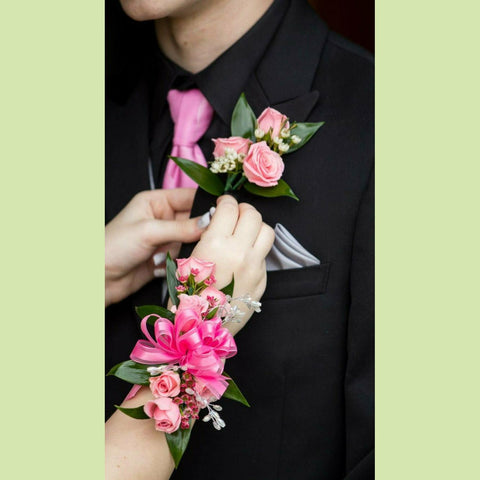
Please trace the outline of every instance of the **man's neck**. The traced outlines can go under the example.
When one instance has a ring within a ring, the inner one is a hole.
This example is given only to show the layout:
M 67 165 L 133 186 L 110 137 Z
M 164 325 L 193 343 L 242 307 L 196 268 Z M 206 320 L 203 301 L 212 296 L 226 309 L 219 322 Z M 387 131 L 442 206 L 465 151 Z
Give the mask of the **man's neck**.
M 190 6 L 185 13 L 156 20 L 155 25 L 157 40 L 162 51 L 172 61 L 184 69 L 192 73 L 197 73 L 209 65 L 247 32 L 263 15 L 270 6 L 274 0 L 205 0 Z

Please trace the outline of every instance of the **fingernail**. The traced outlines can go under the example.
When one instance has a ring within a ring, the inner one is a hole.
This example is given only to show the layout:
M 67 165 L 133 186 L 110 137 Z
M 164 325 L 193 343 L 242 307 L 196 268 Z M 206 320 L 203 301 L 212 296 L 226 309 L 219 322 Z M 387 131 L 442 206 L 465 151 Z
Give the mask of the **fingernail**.
M 197 223 L 198 227 L 201 229 L 202 229 L 208 226 L 210 222 L 210 212 L 206 212 L 205 214 L 200 217 Z
M 216 209 L 217 208 L 212 206 L 209 211 L 210 216 L 212 217 L 214 214 L 216 210 Z
M 155 266 L 157 266 L 164 262 L 166 259 L 166 254 L 163 252 L 158 252 L 160 253 L 156 253 L 153 257 L 153 262 Z
M 153 273 L 155 277 L 165 277 L 166 275 L 166 269 L 162 268 L 157 268 L 159 269 L 154 269 Z

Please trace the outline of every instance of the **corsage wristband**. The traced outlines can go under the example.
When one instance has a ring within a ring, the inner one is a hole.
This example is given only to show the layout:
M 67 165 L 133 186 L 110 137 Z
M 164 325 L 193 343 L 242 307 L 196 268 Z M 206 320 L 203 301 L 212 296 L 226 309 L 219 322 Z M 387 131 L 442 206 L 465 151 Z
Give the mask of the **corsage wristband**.
M 237 305 L 231 305 L 234 281 L 221 290 L 215 288 L 215 264 L 192 257 L 177 260 L 177 265 L 167 254 L 167 285 L 172 306 L 170 310 L 159 306 L 151 305 L 137 307 L 137 313 L 141 319 L 141 328 L 147 340 L 138 340 L 128 360 L 113 367 L 108 373 L 135 385 L 127 398 L 132 398 L 141 386 L 148 386 L 154 398 L 142 406 L 135 408 L 115 407 L 135 419 L 154 419 L 156 429 L 165 433 L 170 451 L 177 467 L 187 446 L 194 420 L 199 419 L 201 410 L 207 412 L 201 419 L 206 422 L 210 421 L 218 431 L 226 425 L 219 413 L 223 408 L 214 403 L 223 396 L 249 406 L 248 402 L 233 381 L 224 371 L 224 361 L 238 353 L 233 336 L 224 325 L 228 322 L 239 321 L 243 314 Z M 256 311 L 260 311 L 261 304 L 247 295 L 237 299 Z

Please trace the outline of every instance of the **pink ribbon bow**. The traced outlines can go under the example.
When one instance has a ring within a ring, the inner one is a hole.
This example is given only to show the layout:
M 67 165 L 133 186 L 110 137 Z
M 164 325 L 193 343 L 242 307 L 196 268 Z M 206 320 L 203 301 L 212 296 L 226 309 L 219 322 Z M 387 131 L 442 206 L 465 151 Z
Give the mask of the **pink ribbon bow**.
M 131 360 L 143 364 L 173 364 L 177 363 L 205 384 L 216 398 L 220 398 L 223 394 L 228 385 L 226 379 L 222 374 L 224 366 L 224 359 L 232 357 L 238 352 L 234 339 L 228 330 L 222 327 L 220 319 L 203 320 L 199 312 L 193 309 L 186 308 L 177 312 L 174 323 L 155 314 L 144 317 L 141 322 L 141 328 L 147 340 L 138 340 L 130 356 Z M 147 329 L 147 322 L 150 317 L 157 318 L 154 327 L 154 338 Z

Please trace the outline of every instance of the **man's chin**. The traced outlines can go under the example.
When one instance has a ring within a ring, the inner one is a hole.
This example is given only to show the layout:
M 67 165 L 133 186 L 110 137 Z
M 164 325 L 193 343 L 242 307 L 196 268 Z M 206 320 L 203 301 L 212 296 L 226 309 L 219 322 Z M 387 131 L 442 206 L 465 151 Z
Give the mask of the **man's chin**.
M 120 0 L 120 3 L 125 13 L 134 20 L 139 21 L 155 20 L 188 12 L 188 9 L 192 7 L 192 5 L 198 2 L 198 0 Z

